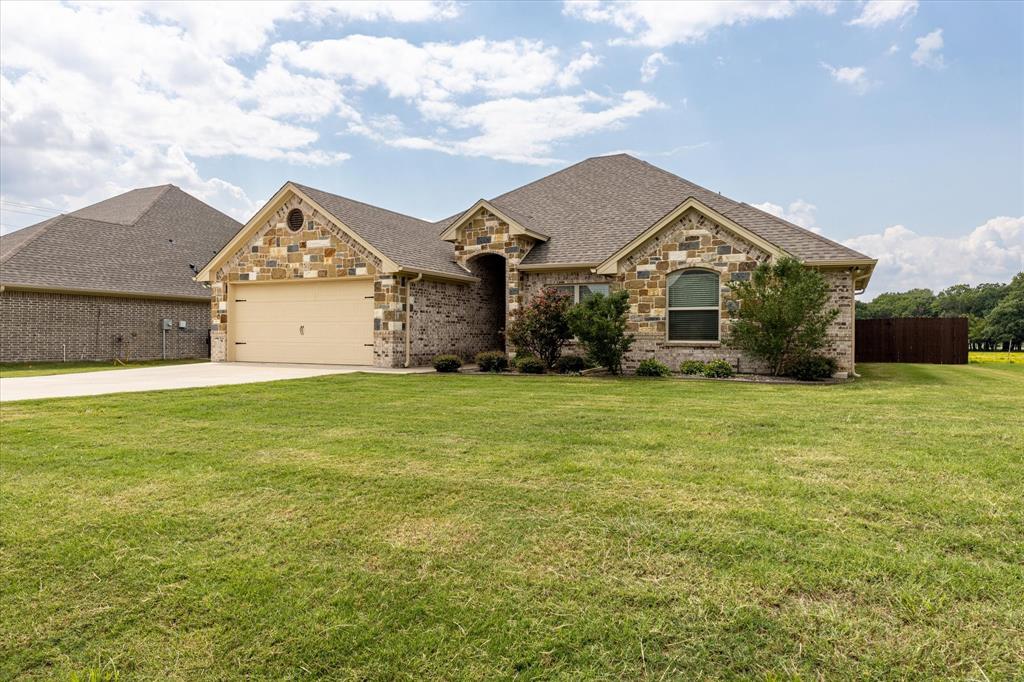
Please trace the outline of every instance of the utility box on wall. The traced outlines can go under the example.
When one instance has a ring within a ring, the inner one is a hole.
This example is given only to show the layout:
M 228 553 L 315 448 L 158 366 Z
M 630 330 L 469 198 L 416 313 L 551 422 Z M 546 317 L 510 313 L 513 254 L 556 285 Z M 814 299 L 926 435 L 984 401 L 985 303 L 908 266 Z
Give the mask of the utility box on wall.
M 172 330 L 173 320 L 166 318 L 162 319 L 162 324 L 161 329 L 164 331 Z

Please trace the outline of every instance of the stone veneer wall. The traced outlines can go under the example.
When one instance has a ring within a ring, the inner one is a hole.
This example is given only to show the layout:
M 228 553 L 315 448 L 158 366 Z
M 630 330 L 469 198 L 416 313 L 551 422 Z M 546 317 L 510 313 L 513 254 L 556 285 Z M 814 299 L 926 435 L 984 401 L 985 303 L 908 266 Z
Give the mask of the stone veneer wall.
M 521 288 L 521 276 L 519 265 L 529 252 L 535 242 L 531 237 L 511 234 L 509 225 L 482 207 L 466 224 L 457 231 L 456 240 L 454 248 L 457 262 L 472 271 L 471 260 L 482 253 L 492 253 L 504 257 L 506 261 L 506 316 L 518 309 L 524 300 Z
M 374 322 L 375 336 L 374 363 L 381 366 L 393 366 L 404 360 L 404 278 L 380 274 L 381 263 L 378 258 L 336 227 L 324 216 L 296 196 L 291 196 L 274 212 L 248 241 L 235 252 L 215 274 L 211 289 L 211 358 L 216 361 L 227 360 L 228 291 L 232 283 L 258 281 L 291 281 L 315 279 L 334 279 L 374 277 Z M 284 220 L 292 208 L 302 209 L 307 222 L 300 232 L 290 232 Z
M 743 240 L 697 211 L 692 209 L 620 263 L 616 288 L 625 288 L 630 294 L 629 330 L 636 335 L 636 340 L 624 363 L 626 371 L 633 370 L 642 359 L 655 358 L 675 369 L 683 360 L 694 359 L 701 360 L 726 359 L 740 372 L 763 372 L 768 369 L 757 360 L 720 342 L 672 342 L 667 340 L 667 276 L 677 270 L 695 267 L 718 271 L 721 284 L 721 319 L 720 338 L 727 339 L 733 311 L 738 303 L 728 285 L 730 281 L 747 280 L 758 265 L 770 260 L 770 255 L 758 247 Z M 837 359 L 839 373 L 853 371 L 851 314 L 853 303 L 852 275 L 847 271 L 825 273 L 831 287 L 830 304 L 840 309 L 840 314 L 829 330 L 829 343 L 825 351 Z
M 127 357 L 137 360 L 161 359 L 163 351 L 162 319 L 173 319 L 173 328 L 166 332 L 166 358 L 171 359 L 204 358 L 209 356 L 209 305 L 205 300 L 181 301 L 111 296 L 96 296 L 7 289 L 0 294 L 0 362 L 25 362 L 93 360 L 104 361 Z M 178 322 L 186 321 L 186 330 L 178 329 Z

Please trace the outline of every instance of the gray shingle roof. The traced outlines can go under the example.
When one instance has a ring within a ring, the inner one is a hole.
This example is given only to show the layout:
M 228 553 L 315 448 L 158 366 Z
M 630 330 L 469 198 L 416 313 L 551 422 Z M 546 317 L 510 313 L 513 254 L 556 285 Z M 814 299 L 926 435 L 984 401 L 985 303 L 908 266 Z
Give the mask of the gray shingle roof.
M 298 184 L 293 184 L 383 254 L 402 266 L 413 269 L 426 269 L 466 276 L 468 272 L 456 264 L 451 244 L 440 239 L 436 224 Z
M 192 280 L 195 273 L 190 266 L 202 267 L 241 228 L 241 224 L 172 185 L 133 190 L 79 210 L 0 237 L 0 282 L 6 285 L 96 291 L 128 294 L 209 298 L 209 290 Z
M 550 236 L 550 241 L 535 246 L 523 262 L 529 264 L 583 262 L 601 262 L 639 235 L 690 197 L 694 198 L 797 257 L 810 260 L 825 258 L 834 259 L 867 257 L 835 242 L 743 203 L 734 201 L 629 155 L 618 155 L 591 158 L 495 198 L 491 202 L 500 210 L 512 211 L 528 217 L 530 224 L 523 226 Z

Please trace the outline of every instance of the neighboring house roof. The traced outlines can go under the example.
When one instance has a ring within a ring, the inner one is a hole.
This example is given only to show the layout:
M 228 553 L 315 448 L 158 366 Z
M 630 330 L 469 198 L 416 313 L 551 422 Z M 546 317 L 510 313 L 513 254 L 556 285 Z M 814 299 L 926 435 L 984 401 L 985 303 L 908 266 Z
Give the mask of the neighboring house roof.
M 192 280 L 196 269 L 216 254 L 242 226 L 238 222 L 172 185 L 137 189 L 0 237 L 0 282 L 3 286 L 162 297 L 209 298 L 209 290 Z

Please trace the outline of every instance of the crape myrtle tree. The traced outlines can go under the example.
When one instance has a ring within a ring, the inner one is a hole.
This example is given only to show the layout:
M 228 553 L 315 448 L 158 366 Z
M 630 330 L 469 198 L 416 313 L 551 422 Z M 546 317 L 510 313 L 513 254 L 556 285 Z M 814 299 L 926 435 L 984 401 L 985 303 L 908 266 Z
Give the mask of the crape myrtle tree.
M 567 315 L 572 304 L 571 297 L 553 288 L 545 288 L 528 303 L 512 313 L 506 332 L 507 338 L 518 354 L 527 354 L 536 356 L 544 363 L 545 368 L 551 368 L 559 358 L 565 344 L 571 337 Z
M 798 260 L 786 257 L 757 267 L 749 281 L 731 282 L 730 286 L 740 302 L 731 327 L 729 344 L 766 362 L 774 375 L 784 374 L 789 367 L 800 360 L 819 353 L 825 346 L 828 327 L 839 314 L 838 309 L 827 307 L 829 288 L 824 276 L 816 270 L 804 266 Z

